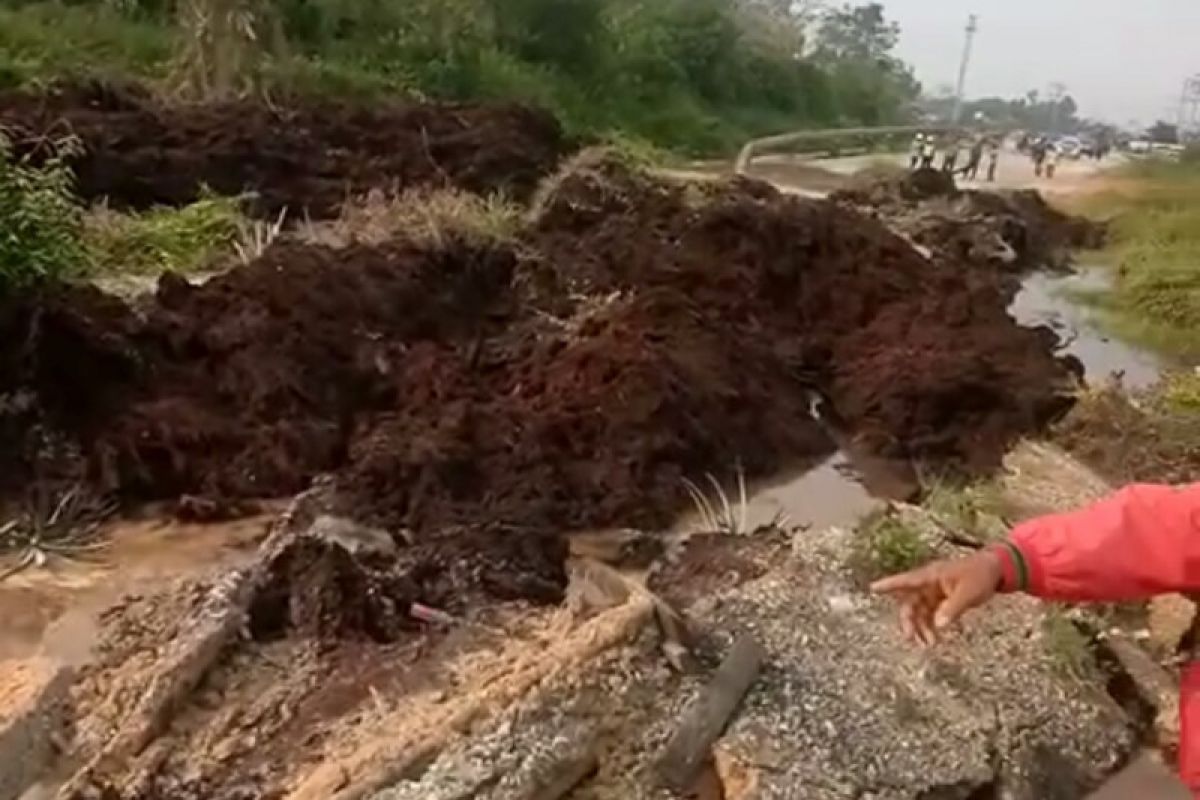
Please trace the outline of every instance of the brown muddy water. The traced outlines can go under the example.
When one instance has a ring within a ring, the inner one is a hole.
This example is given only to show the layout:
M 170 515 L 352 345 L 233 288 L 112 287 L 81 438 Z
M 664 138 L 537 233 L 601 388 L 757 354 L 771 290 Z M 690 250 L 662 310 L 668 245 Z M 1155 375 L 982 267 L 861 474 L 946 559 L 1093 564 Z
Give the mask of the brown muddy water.
M 1011 316 L 1024 325 L 1046 325 L 1055 331 L 1064 345 L 1063 352 L 1075 356 L 1084 364 L 1088 383 L 1099 384 L 1115 373 L 1121 374 L 1125 386 L 1132 389 L 1143 388 L 1156 382 L 1169 363 L 1152 352 L 1122 341 L 1105 332 L 1098 323 L 1096 312 L 1085 304 L 1073 299 L 1073 295 L 1105 290 L 1112 285 L 1107 272 L 1099 268 L 1083 268 L 1078 274 L 1062 275 L 1035 273 L 1027 278 L 1009 310 Z

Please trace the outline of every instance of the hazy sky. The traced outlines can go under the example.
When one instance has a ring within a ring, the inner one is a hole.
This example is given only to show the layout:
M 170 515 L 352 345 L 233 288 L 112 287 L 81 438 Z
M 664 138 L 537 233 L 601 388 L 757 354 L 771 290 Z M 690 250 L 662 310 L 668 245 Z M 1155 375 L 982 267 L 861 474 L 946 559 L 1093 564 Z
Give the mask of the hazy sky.
M 1081 106 L 1081 114 L 1125 125 L 1133 118 L 1145 123 L 1164 117 L 1174 120 L 1184 77 L 1200 73 L 1200 0 L 883 0 L 888 15 L 903 27 L 899 54 L 916 69 L 918 77 L 929 90 L 956 80 L 968 13 L 979 14 L 979 29 L 967 85 L 968 96 L 1018 96 L 1035 87 L 1043 92 L 1054 80 L 1065 84 Z

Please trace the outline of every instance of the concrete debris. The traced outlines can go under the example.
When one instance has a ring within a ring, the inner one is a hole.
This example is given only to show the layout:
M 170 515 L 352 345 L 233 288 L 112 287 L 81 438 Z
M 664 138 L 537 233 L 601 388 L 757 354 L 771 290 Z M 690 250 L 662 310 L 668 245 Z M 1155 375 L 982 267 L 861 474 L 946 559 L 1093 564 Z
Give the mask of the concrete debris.
M 762 646 L 751 636 L 742 636 L 735 640 L 731 649 L 703 693 L 687 711 L 658 762 L 657 767 L 665 785 L 678 791 L 685 791 L 693 785 L 704 762 L 710 759 L 712 745 L 721 734 L 758 675 L 766 654 Z
M 47 659 L 36 658 L 27 660 L 0 662 L 0 800 L 15 800 L 38 779 L 56 754 L 67 734 L 67 716 L 65 706 L 73 673 L 66 665 Z

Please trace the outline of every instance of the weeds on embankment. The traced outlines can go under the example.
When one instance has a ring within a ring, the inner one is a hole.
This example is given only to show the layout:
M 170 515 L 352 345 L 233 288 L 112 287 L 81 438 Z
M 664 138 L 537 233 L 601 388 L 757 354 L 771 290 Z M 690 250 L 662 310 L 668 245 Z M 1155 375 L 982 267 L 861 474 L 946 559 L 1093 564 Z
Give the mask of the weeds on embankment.
M 1101 260 L 1115 272 L 1113 290 L 1089 294 L 1084 298 L 1099 308 L 1107 324 L 1122 337 L 1166 353 L 1191 358 L 1200 357 L 1200 163 L 1151 160 L 1132 164 L 1114 176 L 1113 187 L 1086 200 L 1084 210 L 1113 219 L 1109 246 L 1101 254 Z
M 1158 384 L 1146 390 L 1130 392 L 1118 384 L 1104 386 L 1084 392 L 1075 408 L 1053 431 L 1053 440 L 1116 486 L 1142 482 L 1176 484 L 1186 484 L 1200 479 L 1200 401 L 1200 377 L 1194 371 L 1169 374 Z
M 203 269 L 221 255 L 230 254 L 249 223 L 242 214 L 239 199 L 206 194 L 195 202 L 180 208 L 157 208 L 141 213 L 122 213 L 100 206 L 89 211 L 84 220 L 84 239 L 89 255 L 91 271 L 98 275 L 126 274 L 156 276 L 165 272 L 193 272 Z

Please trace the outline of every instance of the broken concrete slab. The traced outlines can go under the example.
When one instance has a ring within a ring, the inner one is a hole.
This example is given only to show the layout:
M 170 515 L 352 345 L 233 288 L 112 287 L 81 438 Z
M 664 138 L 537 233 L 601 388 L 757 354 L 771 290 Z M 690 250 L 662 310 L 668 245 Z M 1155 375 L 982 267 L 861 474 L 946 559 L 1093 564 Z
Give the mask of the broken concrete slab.
M 1086 683 L 1063 670 L 1041 633 L 1042 608 L 1034 601 L 1012 597 L 969 619 L 961 634 L 929 650 L 902 641 L 889 603 L 866 595 L 845 562 L 849 534 L 837 530 L 799 535 L 794 557 L 758 580 L 720 592 L 693 606 L 688 615 L 713 633 L 708 654 L 725 653 L 735 633 L 751 633 L 767 649 L 765 668 L 716 748 L 716 770 L 726 781 L 724 796 L 743 799 L 966 798 L 984 790 L 1017 800 L 1080 797 L 1099 784 L 1133 752 L 1136 742 L 1130 721 L 1098 684 Z M 596 772 L 571 796 L 599 800 L 644 800 L 678 796 L 660 787 L 655 768 L 678 724 L 705 689 L 706 676 L 677 675 L 665 667 L 650 635 L 590 661 L 577 675 L 551 677 L 485 728 L 442 750 L 424 771 L 374 797 L 381 800 L 444 796 L 447 776 L 473 774 L 470 764 L 502 765 L 502 777 L 521 767 L 523 755 L 538 742 L 554 741 L 570 730 L 596 731 L 600 750 Z M 474 787 L 474 800 L 499 800 L 499 776 Z
M 73 670 L 60 662 L 43 658 L 32 659 L 0 662 L 0 800 L 15 800 L 36 781 L 55 755 L 65 737 L 66 711 L 65 707 Z

